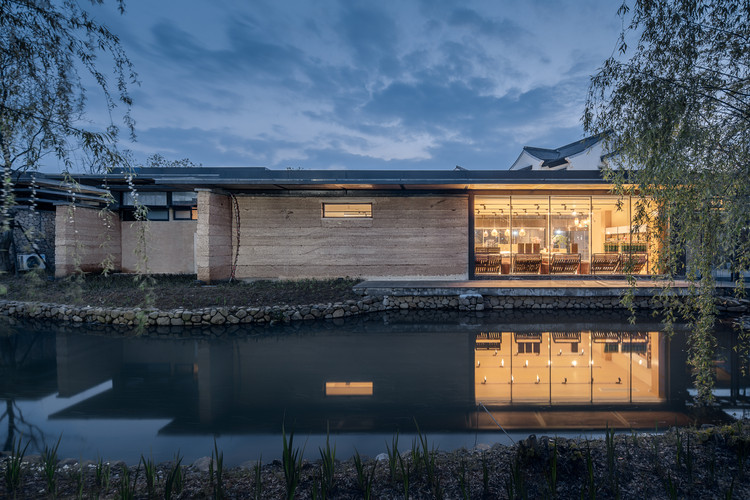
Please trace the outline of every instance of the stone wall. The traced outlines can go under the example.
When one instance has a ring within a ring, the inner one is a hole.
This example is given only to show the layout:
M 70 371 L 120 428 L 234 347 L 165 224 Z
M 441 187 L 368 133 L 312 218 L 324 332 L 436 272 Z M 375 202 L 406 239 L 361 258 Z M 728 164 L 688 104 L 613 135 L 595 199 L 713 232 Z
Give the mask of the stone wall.
M 55 226 L 55 277 L 65 277 L 79 270 L 85 272 L 101 272 L 104 261 L 110 261 L 116 270 L 120 269 L 122 256 L 121 249 L 121 223 L 117 214 L 107 211 L 70 205 L 58 205 L 56 209 Z
M 0 301 L 0 314 L 17 318 L 46 319 L 78 323 L 92 323 L 130 326 L 208 326 L 254 324 L 269 324 L 306 320 L 343 318 L 372 312 L 422 310 L 454 310 L 478 312 L 493 311 L 555 309 L 608 310 L 624 308 L 618 297 L 609 296 L 597 297 L 552 297 L 524 296 L 504 297 L 464 294 L 458 295 L 423 296 L 387 296 L 381 297 L 365 296 L 358 300 L 332 303 L 294 306 L 238 307 L 163 310 L 132 308 L 112 308 L 81 306 L 67 306 L 54 304 L 31 302 Z M 720 299 L 719 308 L 724 311 L 748 311 L 750 302 L 746 300 Z M 642 296 L 635 301 L 636 309 L 660 309 L 660 303 L 653 298 Z
M 237 278 L 272 278 L 293 279 L 349 276 L 353 277 L 466 279 L 468 275 L 468 196 L 387 196 L 331 197 L 309 196 L 238 196 L 241 235 L 237 273 Z M 322 218 L 322 203 L 371 203 L 372 218 Z
M 29 207 L 19 206 L 14 207 L 16 225 L 13 236 L 16 254 L 30 254 L 35 252 L 31 245 L 36 245 L 36 251 L 44 256 L 48 270 L 54 271 L 55 267 L 55 212 L 51 211 L 37 210 L 32 211 Z

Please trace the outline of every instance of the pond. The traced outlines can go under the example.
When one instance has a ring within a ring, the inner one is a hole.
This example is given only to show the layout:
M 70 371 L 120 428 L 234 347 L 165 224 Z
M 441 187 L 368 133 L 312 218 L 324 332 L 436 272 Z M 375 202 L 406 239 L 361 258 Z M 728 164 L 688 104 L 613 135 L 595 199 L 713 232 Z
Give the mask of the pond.
M 686 405 L 692 391 L 683 328 L 671 339 L 655 319 L 644 315 L 632 326 L 624 313 L 544 312 L 484 314 L 441 313 L 379 314 L 344 320 L 309 322 L 270 327 L 237 327 L 209 330 L 166 327 L 141 335 L 111 326 L 21 322 L 4 318 L 0 324 L 0 396 L 4 401 L 0 435 L 6 451 L 15 437 L 31 442 L 29 454 L 60 441 L 60 457 L 136 461 L 143 455 L 163 462 L 179 451 L 187 463 L 212 452 L 215 439 L 230 466 L 257 459 L 274 460 L 281 455 L 281 428 L 295 432 L 295 443 L 305 444 L 305 455 L 315 459 L 329 431 L 340 458 L 348 458 L 356 450 L 371 457 L 385 451 L 398 430 L 401 450 L 410 448 L 417 424 L 433 445 L 443 450 L 517 441 L 532 433 L 564 436 L 602 433 L 606 426 L 622 429 L 654 429 L 689 422 Z M 716 364 L 717 394 L 725 407 L 741 408 L 748 385 L 733 347 L 734 332 L 720 327 Z

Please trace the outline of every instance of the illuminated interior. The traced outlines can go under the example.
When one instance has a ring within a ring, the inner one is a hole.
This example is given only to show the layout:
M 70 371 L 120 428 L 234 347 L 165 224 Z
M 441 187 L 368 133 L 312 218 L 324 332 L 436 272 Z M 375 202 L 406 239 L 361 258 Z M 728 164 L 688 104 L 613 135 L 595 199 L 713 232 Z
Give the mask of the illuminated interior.
M 632 225 L 635 201 L 628 197 L 605 196 L 476 196 L 474 200 L 474 269 L 476 277 L 515 274 L 570 275 L 577 274 L 647 274 L 653 271 L 655 248 L 647 240 L 645 227 Z
M 624 332 L 584 331 L 580 332 L 556 332 L 530 333 L 508 332 L 482 332 L 477 334 L 474 357 L 475 383 L 475 398 L 477 403 L 490 404 L 508 404 L 513 403 L 536 404 L 627 403 L 656 403 L 666 401 L 665 376 L 660 371 L 660 367 L 666 367 L 662 332 Z
M 325 387 L 325 396 L 373 396 L 373 382 L 326 382 Z

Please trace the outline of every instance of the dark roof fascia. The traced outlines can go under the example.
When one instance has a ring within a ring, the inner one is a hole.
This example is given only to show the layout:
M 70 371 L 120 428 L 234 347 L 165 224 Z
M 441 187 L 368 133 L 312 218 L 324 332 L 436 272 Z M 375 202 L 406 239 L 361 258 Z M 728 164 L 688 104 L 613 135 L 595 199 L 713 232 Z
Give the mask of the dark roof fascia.
M 525 169 L 521 170 L 454 170 L 448 171 L 420 170 L 275 170 L 255 168 L 183 168 L 151 169 L 139 171 L 134 179 L 142 190 L 163 190 L 192 188 L 265 189 L 272 185 L 284 189 L 310 189 L 306 186 L 338 186 L 340 190 L 352 185 L 351 189 L 361 189 L 367 186 L 391 186 L 395 189 L 408 189 L 413 186 L 428 187 L 481 185 L 514 184 L 606 184 L 599 170 L 585 171 L 542 171 Z M 109 189 L 117 191 L 128 189 L 123 174 L 85 175 L 75 177 L 80 184 L 101 186 L 105 184 Z

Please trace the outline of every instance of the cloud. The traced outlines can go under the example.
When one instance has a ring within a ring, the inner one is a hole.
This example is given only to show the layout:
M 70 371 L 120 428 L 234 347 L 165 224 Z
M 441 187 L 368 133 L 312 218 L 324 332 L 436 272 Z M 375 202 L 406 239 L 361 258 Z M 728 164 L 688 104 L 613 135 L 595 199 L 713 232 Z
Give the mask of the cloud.
M 322 0 L 318 2 L 254 2 L 252 6 L 227 2 L 201 10 L 202 18 L 190 17 L 191 0 L 172 16 L 164 6 L 155 15 L 145 5 L 129 4 L 134 23 L 126 40 L 135 52 L 143 86 L 135 92 L 139 142 L 135 149 L 145 156 L 156 151 L 171 157 L 188 157 L 203 164 L 286 166 L 322 169 L 337 165 L 348 168 L 451 168 L 457 164 L 470 168 L 507 168 L 524 145 L 556 147 L 581 137 L 579 119 L 590 75 L 602 59 L 600 44 L 593 43 L 602 27 L 588 19 L 591 29 L 582 30 L 579 9 L 531 2 L 516 2 L 512 10 L 494 2 L 423 1 L 419 4 L 388 2 L 381 4 L 343 0 Z M 587 13 L 604 9 L 587 0 Z
M 452 11 L 448 20 L 448 24 L 455 27 L 463 27 L 468 28 L 485 36 L 496 37 L 506 42 L 516 42 L 524 36 L 530 36 L 529 32 L 516 23 L 508 19 L 494 19 L 485 15 L 481 15 L 475 10 L 463 7 Z
M 337 26 L 341 34 L 344 45 L 352 50 L 357 63 L 369 66 L 377 65 L 384 56 L 391 56 L 395 54 L 400 34 L 393 19 L 384 12 L 371 7 L 361 7 L 349 2 L 343 2 L 341 16 Z

